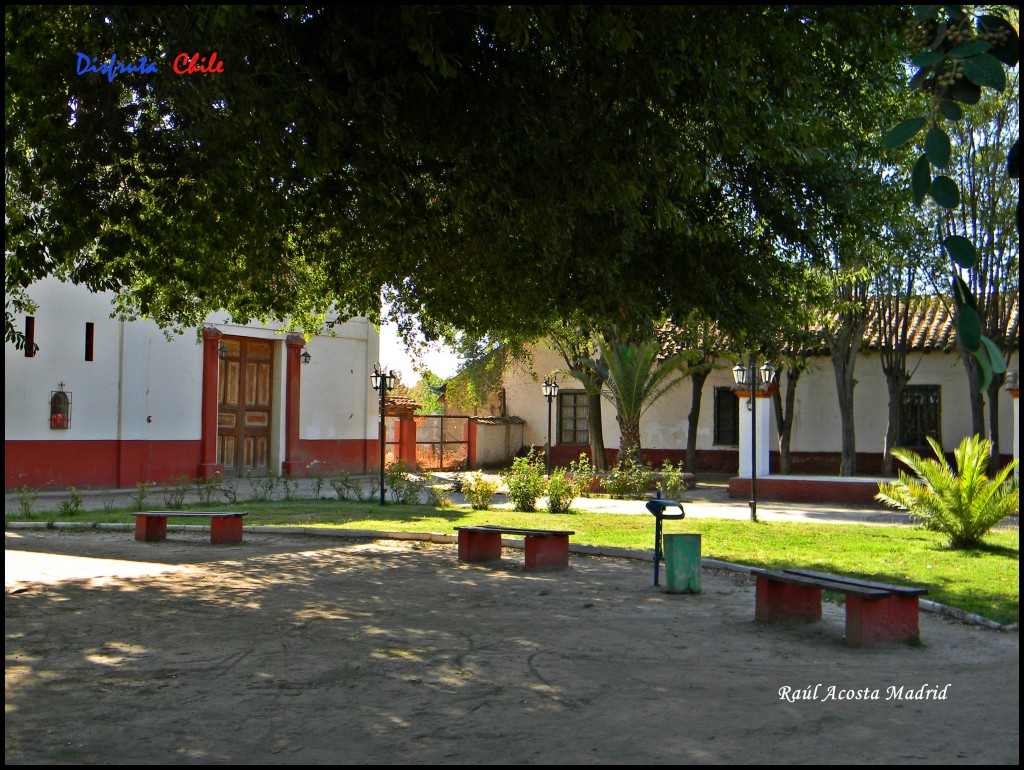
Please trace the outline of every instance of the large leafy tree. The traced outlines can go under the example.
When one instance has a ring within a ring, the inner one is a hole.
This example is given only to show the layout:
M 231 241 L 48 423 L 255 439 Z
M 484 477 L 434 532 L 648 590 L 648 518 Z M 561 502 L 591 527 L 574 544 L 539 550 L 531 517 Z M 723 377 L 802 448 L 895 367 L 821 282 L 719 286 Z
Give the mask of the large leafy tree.
M 50 275 L 116 293 L 121 313 L 147 315 L 164 324 L 197 324 L 211 310 L 226 309 L 237 319 L 282 317 L 309 331 L 341 315 L 378 313 L 382 292 L 398 317 L 416 317 L 429 338 L 445 333 L 542 335 L 554 319 L 576 311 L 600 320 L 640 317 L 653 305 L 673 314 L 699 308 L 723 324 L 745 322 L 748 309 L 791 299 L 796 283 L 786 261 L 736 239 L 736 210 L 754 211 L 762 232 L 799 240 L 802 208 L 811 207 L 831 182 L 821 171 L 832 137 L 870 102 L 861 96 L 880 85 L 893 60 L 893 23 L 902 12 L 881 7 L 493 6 L 10 6 L 5 9 L 5 145 L 7 332 L 31 282 Z M 156 61 L 158 73 L 77 74 L 78 53 L 102 61 Z M 176 76 L 170 63 L 181 52 L 216 52 L 224 71 Z

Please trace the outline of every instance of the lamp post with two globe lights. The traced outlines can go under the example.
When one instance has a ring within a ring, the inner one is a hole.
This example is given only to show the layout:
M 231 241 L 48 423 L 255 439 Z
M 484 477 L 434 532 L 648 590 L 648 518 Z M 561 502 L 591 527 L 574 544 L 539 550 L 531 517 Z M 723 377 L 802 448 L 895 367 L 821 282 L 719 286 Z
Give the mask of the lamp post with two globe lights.
M 770 362 L 766 362 L 758 369 L 752 355 L 746 368 L 741 361 L 732 369 L 736 390 L 741 392 L 746 391 L 749 395 L 747 406 L 751 413 L 751 498 L 749 502 L 751 521 L 757 522 L 757 492 L 756 488 L 757 476 L 757 391 L 767 391 L 771 386 L 775 371 Z
M 379 393 L 379 406 L 380 426 L 379 430 L 380 442 L 380 504 L 385 506 L 385 462 L 386 440 L 386 426 L 385 422 L 387 393 L 395 388 L 397 379 L 393 370 L 385 374 L 379 363 L 375 363 L 371 381 L 373 389 Z
M 552 470 L 551 448 L 552 438 L 552 403 L 557 397 L 559 389 L 555 376 L 550 376 L 544 380 L 542 387 L 542 392 L 547 400 L 548 412 L 547 437 L 545 452 L 546 464 L 546 473 L 550 477 Z

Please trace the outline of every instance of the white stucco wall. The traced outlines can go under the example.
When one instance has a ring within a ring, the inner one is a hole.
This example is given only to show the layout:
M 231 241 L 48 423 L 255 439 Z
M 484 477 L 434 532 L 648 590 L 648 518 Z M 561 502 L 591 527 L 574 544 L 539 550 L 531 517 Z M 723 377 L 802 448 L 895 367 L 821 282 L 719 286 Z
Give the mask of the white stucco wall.
M 482 467 L 493 467 L 510 463 L 518 450 L 524 445 L 523 436 L 524 425 L 520 423 L 509 423 L 491 424 L 481 423 L 476 425 L 476 463 Z
M 802 375 L 798 384 L 792 441 L 792 451 L 811 452 L 839 451 L 840 419 L 834 374 L 830 361 L 823 359 Z M 909 385 L 938 385 L 941 389 L 942 439 L 944 447 L 951 449 L 972 432 L 967 376 L 957 354 L 942 353 L 916 353 L 911 356 L 908 365 L 913 374 Z M 857 452 L 882 453 L 888 415 L 888 394 L 878 355 L 870 353 L 860 356 L 855 371 L 854 409 Z M 1000 453 L 1012 453 L 1013 432 L 1012 399 L 1002 388 L 999 395 L 1000 427 Z M 1020 354 L 1014 353 L 1010 362 L 1010 369 L 1017 369 Z
M 203 347 L 195 329 L 169 338 L 153 322 L 144 320 L 125 323 L 110 318 L 112 295 L 95 293 L 48 278 L 32 286 L 29 293 L 38 306 L 35 317 L 36 356 L 27 357 L 10 343 L 5 344 L 5 438 L 9 440 L 198 440 L 201 436 Z M 376 439 L 376 405 L 368 376 L 380 350 L 377 330 L 365 319 L 354 319 L 335 328 L 335 335 L 314 336 L 306 345 L 313 360 L 301 369 L 300 439 Z M 225 314 L 214 314 L 206 323 L 227 335 L 268 339 L 274 343 L 273 420 L 271 438 L 271 462 L 278 464 L 284 452 L 283 420 L 285 407 L 286 339 L 279 326 L 232 325 Z M 71 430 L 49 429 L 49 397 L 61 381 L 73 400 Z M 85 361 L 85 322 L 94 322 L 94 361 Z M 25 330 L 24 313 L 15 319 L 19 329 Z
M 37 354 L 30 358 L 9 343 L 5 344 L 5 438 L 27 440 L 196 439 L 200 434 L 200 418 L 193 406 L 201 396 L 201 350 L 194 333 L 167 338 L 151 321 L 123 323 L 110 318 L 110 295 L 92 293 L 50 278 L 33 286 L 30 293 L 39 307 L 34 316 Z M 57 390 L 61 381 L 73 400 L 71 430 L 50 430 L 48 421 L 50 391 Z M 93 361 L 85 361 L 85 322 L 95 323 Z M 19 329 L 25 330 L 25 314 L 16 318 Z
M 840 420 L 833 369 L 828 359 L 822 359 L 802 375 L 798 384 L 791 449 L 795 452 L 840 452 Z M 963 368 L 956 354 L 922 353 L 911 355 L 912 385 L 941 385 L 943 445 L 950 450 L 971 432 L 968 387 Z M 531 371 L 514 371 L 505 381 L 508 414 L 524 418 L 524 443 L 544 446 L 547 428 L 547 403 L 540 388 L 545 375 L 565 368 L 565 362 L 552 350 L 537 348 Z M 855 408 L 857 452 L 881 453 L 886 428 L 888 396 L 878 356 L 869 353 L 860 357 L 856 367 Z M 685 449 L 692 396 L 691 382 L 685 382 L 647 410 L 641 424 L 641 443 L 647 449 Z M 736 445 L 714 445 L 714 388 L 732 386 L 732 361 L 721 360 L 704 383 L 698 429 L 698 450 L 735 449 Z M 1003 388 L 999 396 L 1001 453 L 1013 453 L 1014 425 L 1013 399 Z M 601 406 L 606 448 L 618 448 L 620 438 L 613 404 L 606 399 Z M 760 400 L 757 408 L 769 408 L 773 452 L 778 448 L 771 400 Z M 582 390 L 582 384 L 564 374 L 557 374 L 561 390 Z M 1011 371 L 1019 368 L 1019 354 L 1015 352 L 1010 361 Z M 557 440 L 557 409 L 553 409 L 553 441 Z
M 531 372 L 521 370 L 513 372 L 506 382 L 506 400 L 508 414 L 523 418 L 526 422 L 524 429 L 524 443 L 541 446 L 545 444 L 547 427 L 547 403 L 541 391 L 541 384 L 545 375 L 560 369 L 557 379 L 561 390 L 583 390 L 581 382 L 564 373 L 566 363 L 558 354 L 550 350 L 538 348 L 534 352 L 533 372 L 537 374 L 537 380 L 531 379 Z M 684 381 L 652 406 L 645 414 L 641 422 L 641 443 L 645 448 L 684 449 L 686 445 L 688 415 L 690 411 L 692 389 L 690 381 Z M 736 445 L 714 446 L 714 388 L 732 386 L 731 362 L 724 362 L 709 374 L 703 389 L 701 411 L 698 423 L 698 448 L 734 449 Z M 617 449 L 620 444 L 620 430 L 616 420 L 614 404 L 606 398 L 602 403 L 602 424 L 606 449 Z M 557 404 L 552 403 L 552 440 L 557 441 Z
M 377 437 L 378 426 L 376 393 L 372 390 L 370 375 L 378 354 L 379 337 L 373 326 L 364 319 L 354 319 L 337 328 L 335 337 L 317 336 L 310 339 L 305 348 L 311 355 L 311 362 L 302 369 L 302 386 L 300 439 L 361 439 Z

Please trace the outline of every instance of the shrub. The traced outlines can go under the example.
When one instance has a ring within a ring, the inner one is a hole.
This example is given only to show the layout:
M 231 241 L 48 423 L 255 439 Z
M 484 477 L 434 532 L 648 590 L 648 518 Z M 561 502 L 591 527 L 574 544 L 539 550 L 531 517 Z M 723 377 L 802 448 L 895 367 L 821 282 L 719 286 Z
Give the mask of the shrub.
M 358 483 L 352 480 L 351 475 L 346 471 L 342 470 L 327 479 L 327 482 L 335 492 L 339 500 L 345 500 L 358 499 L 361 491 Z
M 245 474 L 251 490 L 250 500 L 256 502 L 267 502 L 272 500 L 278 485 L 278 477 L 271 473 L 264 477 L 254 477 L 251 471 Z
M 132 501 L 132 510 L 139 512 L 145 511 L 149 490 L 154 484 L 153 482 L 140 482 L 136 484 L 137 492 Z
M 59 504 L 59 512 L 66 515 L 73 516 L 79 513 L 83 510 L 83 495 L 74 487 L 67 487 L 68 499 L 62 500 Z
M 184 476 L 170 479 L 170 486 L 166 487 L 164 491 L 164 502 L 167 507 L 172 510 L 178 510 L 182 509 L 185 498 L 190 490 L 192 485 L 191 479 L 187 476 Z
M 439 481 L 434 474 L 427 472 L 422 483 L 425 489 L 426 495 L 426 504 L 432 507 L 438 508 L 449 507 L 452 505 L 452 501 L 448 494 L 450 489 L 449 485 L 442 480 Z
M 211 503 L 215 494 L 219 489 L 222 480 L 220 474 L 216 473 L 208 479 L 202 479 L 196 478 L 194 482 L 197 498 L 201 504 L 206 505 Z
M 378 478 L 375 476 L 370 479 L 368 487 L 364 487 L 357 482 L 353 482 L 353 487 L 355 491 L 355 499 L 364 502 L 373 502 L 378 500 L 380 489 L 380 483 Z
M 220 490 L 227 504 L 232 505 L 236 503 L 238 499 L 238 482 L 235 480 L 226 480 L 220 488 Z
M 651 480 L 652 473 L 649 467 L 641 462 L 637 452 L 629 452 L 620 456 L 616 465 L 609 473 L 605 481 L 605 487 L 611 496 L 615 498 L 634 498 L 643 497 Z
M 985 533 L 1004 518 L 1019 511 L 1019 491 L 1015 485 L 1006 483 L 1018 463 L 1013 461 L 990 479 L 986 474 L 992 443 L 975 435 L 964 439 L 954 452 L 957 468 L 957 473 L 948 464 L 937 441 L 927 438 L 938 459 L 926 459 L 909 450 L 893 449 L 891 454 L 916 473 L 916 480 L 901 470 L 897 482 L 880 484 L 876 498 L 892 507 L 907 510 L 913 518 L 930 528 L 948 534 L 952 548 L 965 548 L 979 545 Z
M 661 478 L 657 483 L 657 488 L 665 499 L 680 500 L 684 492 L 693 487 L 693 476 L 684 472 L 683 462 L 674 467 L 670 461 L 664 460 L 660 474 Z
M 284 498 L 287 502 L 293 499 L 299 488 L 299 484 L 298 480 L 286 475 L 282 475 L 280 478 L 280 484 L 284 494 Z
M 499 485 L 495 482 L 484 478 L 481 474 L 477 473 L 462 478 L 461 489 L 473 510 L 488 510 L 493 496 L 497 491 Z
M 38 496 L 37 491 L 26 485 L 17 490 L 17 495 L 20 513 L 26 517 L 32 514 L 33 508 Z
M 504 474 L 508 495 L 514 506 L 514 510 L 525 512 L 535 511 L 537 499 L 543 495 L 545 487 L 543 457 L 543 453 L 536 453 L 532 448 L 525 457 L 517 457 L 513 462 L 511 469 Z
M 594 466 L 590 464 L 588 456 L 582 452 L 579 459 L 570 463 L 569 467 L 569 471 L 574 489 L 574 496 L 579 497 L 589 497 L 596 474 L 596 470 Z
M 385 486 L 394 501 L 401 504 L 418 504 L 422 486 L 417 480 L 410 479 L 408 466 L 403 461 L 398 461 L 388 466 L 385 470 Z
M 550 513 L 563 513 L 568 512 L 572 503 L 576 496 L 576 490 L 574 482 L 569 479 L 563 469 L 554 470 L 548 480 L 547 489 L 547 507 Z

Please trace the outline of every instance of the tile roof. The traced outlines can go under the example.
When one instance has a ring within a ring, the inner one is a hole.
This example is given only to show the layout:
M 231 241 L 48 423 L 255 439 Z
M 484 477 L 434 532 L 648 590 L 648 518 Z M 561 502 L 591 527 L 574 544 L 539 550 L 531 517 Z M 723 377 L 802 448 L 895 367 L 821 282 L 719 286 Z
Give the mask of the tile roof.
M 387 396 L 385 402 L 386 414 L 391 415 L 405 413 L 410 413 L 420 408 L 421 405 L 413 399 L 401 396 Z
M 956 350 L 956 330 L 951 310 L 945 302 L 935 297 L 919 297 L 911 307 L 912 316 L 908 336 L 912 350 L 919 352 L 951 352 Z M 680 351 L 678 328 L 667 321 L 655 332 L 661 343 L 661 357 L 665 358 Z M 1015 298 L 1003 345 L 1011 347 L 1019 347 L 1019 298 Z M 878 350 L 881 343 L 880 325 L 876 314 L 872 314 L 863 338 L 863 348 L 867 350 Z M 822 342 L 821 355 L 827 354 L 827 346 Z

